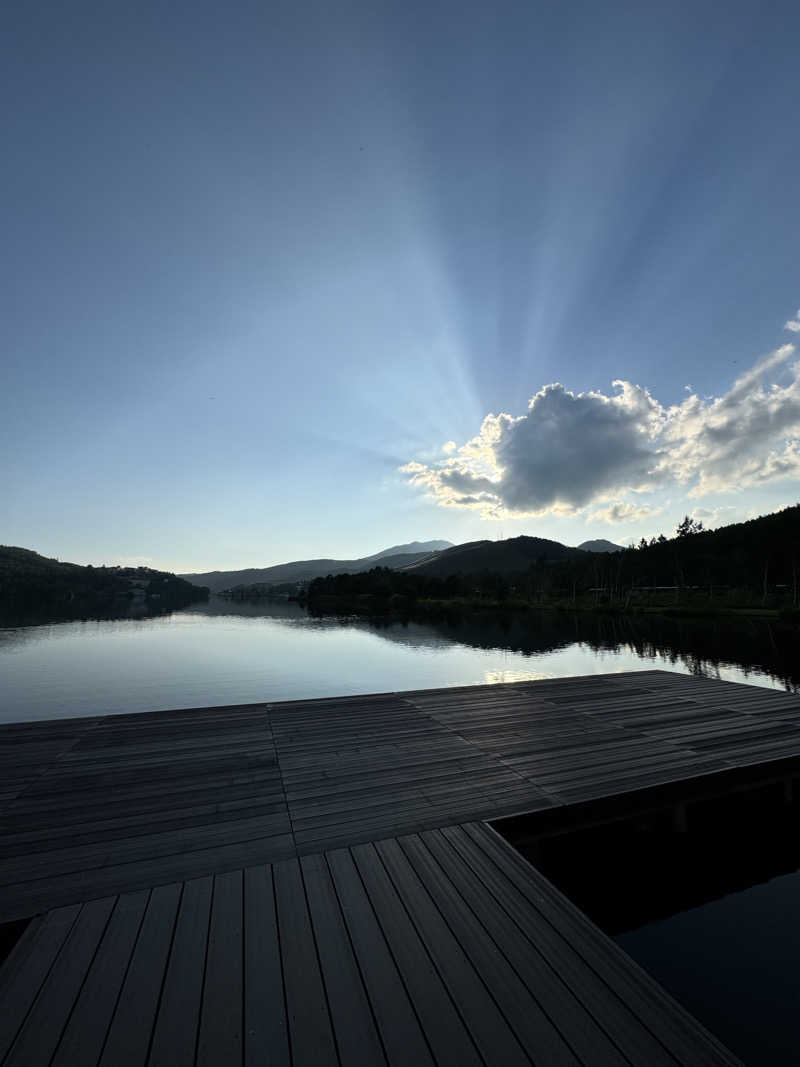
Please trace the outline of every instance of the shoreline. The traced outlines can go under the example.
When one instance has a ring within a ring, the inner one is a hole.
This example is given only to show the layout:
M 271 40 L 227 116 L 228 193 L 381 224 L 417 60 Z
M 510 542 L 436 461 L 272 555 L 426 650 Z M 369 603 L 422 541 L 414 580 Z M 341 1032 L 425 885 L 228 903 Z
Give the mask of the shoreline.
M 298 598 L 298 602 L 314 614 L 350 614 L 379 617 L 440 617 L 445 615 L 488 612 L 518 614 L 543 611 L 561 614 L 614 615 L 634 618 L 648 616 L 675 619 L 744 619 L 748 618 L 774 620 L 790 625 L 800 625 L 800 609 L 771 607 L 752 605 L 732 606 L 716 603 L 631 604 L 625 601 L 594 603 L 564 601 L 535 602 L 518 600 L 464 599 L 441 600 L 427 599 L 410 600 L 403 597 L 380 598 L 371 593 L 347 597 L 326 596 L 312 599 Z

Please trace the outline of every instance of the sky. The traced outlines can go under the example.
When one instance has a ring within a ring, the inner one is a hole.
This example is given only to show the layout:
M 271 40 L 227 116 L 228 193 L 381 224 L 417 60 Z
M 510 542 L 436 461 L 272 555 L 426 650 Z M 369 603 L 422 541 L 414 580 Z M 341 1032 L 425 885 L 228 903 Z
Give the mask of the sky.
M 800 229 L 798 116 L 800 8 L 795 2 L 541 3 L 406 2 L 41 4 L 33 0 L 6 12 L 0 44 L 2 132 L 0 282 L 0 541 L 80 563 L 138 562 L 179 572 L 254 566 L 317 556 L 352 558 L 415 539 L 471 540 L 533 534 L 574 544 L 601 536 L 622 544 L 672 530 L 687 511 L 714 527 L 800 500 Z

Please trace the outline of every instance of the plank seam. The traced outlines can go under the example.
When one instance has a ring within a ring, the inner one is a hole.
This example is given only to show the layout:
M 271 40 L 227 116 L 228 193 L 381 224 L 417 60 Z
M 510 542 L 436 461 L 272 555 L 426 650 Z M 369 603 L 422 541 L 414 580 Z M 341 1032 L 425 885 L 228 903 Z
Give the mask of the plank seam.
M 270 883 L 273 899 L 273 912 L 275 920 L 275 934 L 281 977 L 281 985 L 283 1001 L 284 1018 L 286 1022 L 286 1040 L 290 1059 L 294 1064 L 294 1051 L 292 1047 L 292 1028 L 289 1024 L 289 1013 L 284 962 L 284 948 L 282 942 L 280 918 L 278 908 L 278 900 L 274 874 L 274 864 L 268 865 Z
M 350 847 L 347 850 L 353 867 L 360 882 L 371 911 L 394 965 L 399 981 L 403 988 L 409 1005 L 418 1025 L 421 1034 L 430 1054 L 432 1061 L 436 1063 L 436 1058 L 423 1023 L 402 971 L 398 965 L 384 926 L 375 908 L 367 886 L 364 881 L 360 867 Z M 395 891 L 396 895 L 419 939 L 450 1000 L 452 999 L 449 989 L 442 979 L 438 969 L 417 926 L 395 886 L 390 874 L 386 871 L 387 876 Z M 385 867 L 381 857 L 374 848 L 374 844 L 369 843 L 369 847 L 374 850 L 380 863 Z M 461 1018 L 457 1005 L 453 1004 L 455 1011 Z M 478 1058 L 483 1059 L 477 1049 Z M 467 1029 L 471 1041 L 472 1036 Z
M 199 1000 L 193 1062 L 196 1063 L 198 1058 L 205 1002 L 208 967 L 208 962 L 212 923 L 214 912 L 214 907 L 217 890 L 217 875 L 212 876 L 211 895 L 209 903 L 205 942 L 205 946 L 203 966 L 203 975 Z
M 152 888 L 148 890 L 147 898 L 140 917 L 136 933 L 130 953 L 113 1007 L 109 1015 L 108 1022 L 97 1060 L 98 1064 L 102 1062 L 111 1029 L 132 963 L 139 940 L 144 922 L 152 897 Z
M 174 947 L 176 933 L 184 896 L 186 882 L 182 882 L 179 896 L 176 906 L 171 929 L 169 947 L 164 960 L 164 966 L 150 1032 L 145 1059 L 145 1063 L 149 1064 L 159 1016 L 161 1008 L 164 989 L 169 971 L 169 967 Z

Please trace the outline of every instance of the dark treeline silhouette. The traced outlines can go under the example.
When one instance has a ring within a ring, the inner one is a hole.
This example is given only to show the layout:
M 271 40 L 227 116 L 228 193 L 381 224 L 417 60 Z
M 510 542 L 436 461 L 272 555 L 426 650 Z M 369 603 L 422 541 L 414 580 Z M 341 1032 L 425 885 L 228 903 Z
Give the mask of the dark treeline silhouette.
M 299 582 L 286 582 L 282 583 L 262 583 L 242 584 L 229 589 L 220 591 L 217 595 L 224 598 L 243 601 L 250 600 L 277 598 L 295 598 L 303 591 L 305 583 Z
M 192 585 L 170 573 L 143 567 L 98 567 L 78 565 L 44 557 L 35 552 L 18 547 L 0 546 L 0 607 L 4 613 L 51 610 L 60 616 L 66 606 L 71 606 L 68 614 L 74 614 L 82 605 L 106 603 L 118 600 L 154 600 L 165 606 L 177 607 L 208 598 L 208 590 Z
M 338 574 L 316 579 L 309 585 L 307 597 L 310 603 L 331 598 L 354 598 L 367 596 L 378 599 L 401 598 L 410 602 L 422 600 L 451 600 L 483 597 L 501 601 L 507 599 L 512 586 L 505 576 L 488 571 L 465 574 L 452 574 L 445 578 L 408 571 L 396 571 L 383 567 L 376 567 L 366 572 L 354 574 Z
M 417 569 L 394 571 L 378 566 L 364 573 L 331 575 L 312 581 L 308 591 L 309 602 L 355 601 L 356 597 L 399 601 L 411 606 L 421 601 L 478 601 L 540 603 L 562 602 L 585 606 L 592 604 L 623 606 L 710 603 L 720 606 L 797 609 L 800 577 L 800 505 L 776 513 L 709 532 L 687 515 L 674 537 L 654 539 L 637 547 L 610 553 L 580 552 L 561 559 L 546 558 L 534 559 L 525 570 L 512 574 L 493 571 L 489 557 L 485 569 L 441 576 L 422 573 Z M 509 542 L 496 542 L 498 561 L 506 555 Z

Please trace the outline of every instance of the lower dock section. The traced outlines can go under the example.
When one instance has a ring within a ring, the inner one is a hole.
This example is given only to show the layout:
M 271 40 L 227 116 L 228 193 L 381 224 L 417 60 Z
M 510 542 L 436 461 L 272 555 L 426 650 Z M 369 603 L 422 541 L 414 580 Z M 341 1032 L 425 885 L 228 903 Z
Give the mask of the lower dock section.
M 729 1064 L 738 1062 L 492 831 L 482 824 L 464 824 L 199 878 L 55 909 L 31 925 L 8 960 L 3 976 L 0 1052 L 5 1064 L 197 1065 L 353 1065 L 610 1064 Z

